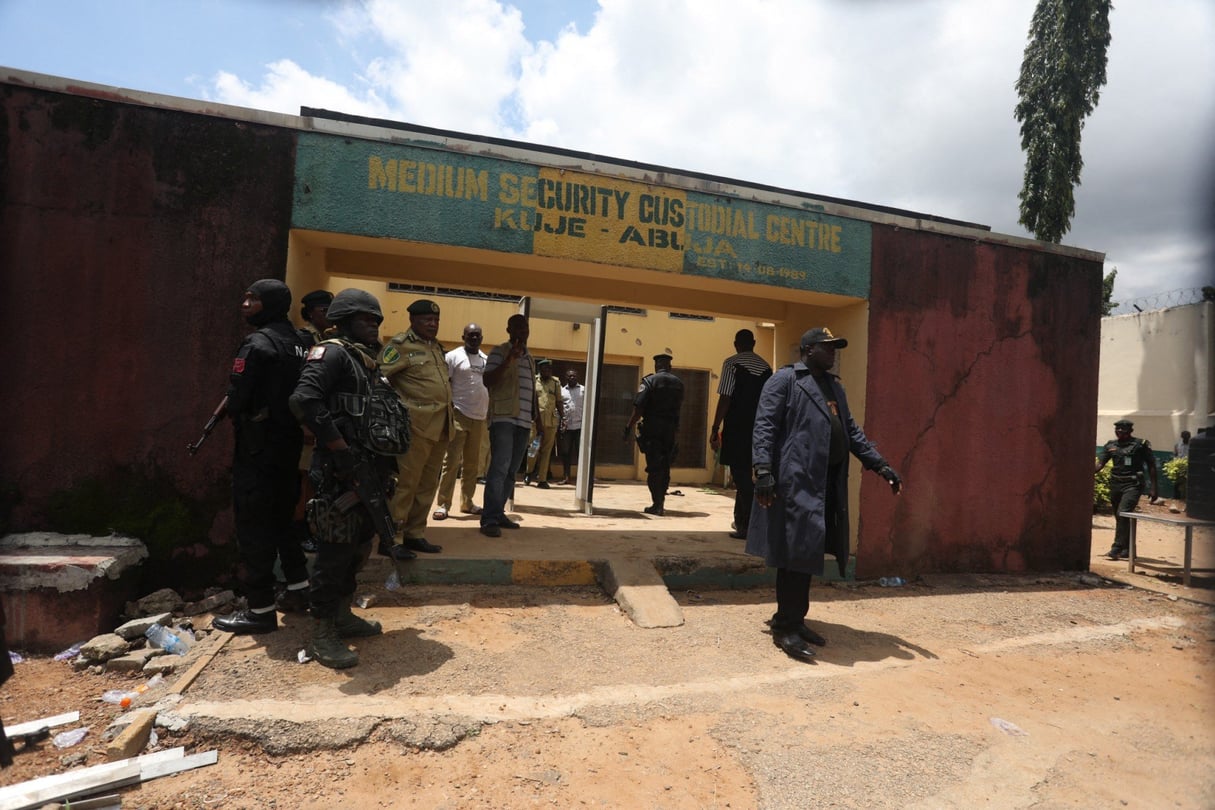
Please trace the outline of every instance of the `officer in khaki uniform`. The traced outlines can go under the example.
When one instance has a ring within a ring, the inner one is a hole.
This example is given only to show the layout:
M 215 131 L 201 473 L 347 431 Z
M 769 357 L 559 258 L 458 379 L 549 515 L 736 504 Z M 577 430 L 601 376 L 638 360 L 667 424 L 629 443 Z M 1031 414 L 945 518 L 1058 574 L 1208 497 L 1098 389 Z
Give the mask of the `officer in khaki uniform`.
M 536 361 L 535 389 L 537 400 L 538 421 L 537 426 L 540 430 L 541 441 L 536 457 L 524 479 L 525 485 L 535 481 L 539 489 L 550 489 L 548 480 L 553 450 L 559 433 L 562 429 L 563 413 L 563 403 L 561 393 L 561 383 L 552 373 L 552 362 L 545 357 Z
M 408 409 L 412 428 L 412 440 L 408 451 L 398 459 L 399 479 L 391 505 L 392 514 L 399 527 L 401 543 L 389 549 L 381 541 L 379 553 L 398 559 L 410 559 L 415 551 L 438 554 L 442 547 L 428 542 L 424 537 L 428 514 L 438 487 L 444 459 L 454 424 L 452 393 L 444 349 L 435 338 L 439 328 L 439 306 L 432 301 L 423 299 L 414 302 L 407 308 L 410 318 L 410 329 L 394 336 L 379 354 L 380 367 Z

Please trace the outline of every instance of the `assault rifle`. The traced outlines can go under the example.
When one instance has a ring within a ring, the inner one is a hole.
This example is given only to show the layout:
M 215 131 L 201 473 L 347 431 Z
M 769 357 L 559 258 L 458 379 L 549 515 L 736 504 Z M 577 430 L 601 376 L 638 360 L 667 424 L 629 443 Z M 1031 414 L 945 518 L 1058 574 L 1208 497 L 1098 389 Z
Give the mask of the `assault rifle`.
M 203 429 L 202 434 L 196 442 L 188 444 L 187 447 L 190 455 L 196 454 L 220 420 L 226 415 L 228 402 L 228 398 L 226 395 L 218 405 L 205 425 Z
M 371 459 L 355 450 L 354 457 L 356 462 L 350 483 L 350 490 L 337 498 L 333 504 L 344 514 L 361 502 L 365 506 L 376 533 L 382 541 L 390 545 L 395 542 L 396 527 L 392 517 L 383 482 Z

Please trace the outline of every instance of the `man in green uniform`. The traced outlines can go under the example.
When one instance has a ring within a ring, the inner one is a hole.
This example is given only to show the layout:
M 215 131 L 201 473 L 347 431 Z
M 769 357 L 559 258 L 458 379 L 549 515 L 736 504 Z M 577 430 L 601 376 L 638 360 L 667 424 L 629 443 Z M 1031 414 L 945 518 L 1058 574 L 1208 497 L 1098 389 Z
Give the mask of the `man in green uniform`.
M 541 358 L 536 361 L 537 374 L 535 387 L 539 420 L 538 425 L 541 440 L 536 457 L 524 479 L 525 485 L 535 480 L 539 489 L 550 489 L 548 481 L 553 450 L 559 433 L 562 429 L 563 413 L 561 389 L 561 382 L 553 375 L 551 359 Z
M 442 548 L 427 541 L 424 536 L 428 517 L 439 483 L 443 462 L 450 440 L 454 418 L 451 387 L 444 349 L 436 340 L 440 321 L 438 304 L 423 298 L 414 302 L 407 308 L 410 318 L 410 328 L 392 338 L 379 355 L 380 370 L 389 380 L 409 411 L 412 433 L 409 449 L 399 460 L 399 479 L 391 505 L 393 517 L 397 523 L 401 542 L 390 548 L 381 542 L 378 552 L 396 559 L 409 559 L 414 552 L 439 553 Z
M 1110 475 L 1110 501 L 1115 510 L 1116 526 L 1114 542 L 1107 555 L 1111 559 L 1127 558 L 1129 554 L 1130 519 L 1121 517 L 1121 513 L 1134 511 L 1141 496 L 1144 482 L 1143 467 L 1147 468 L 1150 478 L 1150 500 L 1155 501 L 1158 493 L 1157 470 L 1149 441 L 1132 437 L 1133 422 L 1123 419 L 1114 423 L 1116 439 L 1105 444 L 1097 458 L 1095 472 L 1099 472 L 1108 462 L 1113 462 Z

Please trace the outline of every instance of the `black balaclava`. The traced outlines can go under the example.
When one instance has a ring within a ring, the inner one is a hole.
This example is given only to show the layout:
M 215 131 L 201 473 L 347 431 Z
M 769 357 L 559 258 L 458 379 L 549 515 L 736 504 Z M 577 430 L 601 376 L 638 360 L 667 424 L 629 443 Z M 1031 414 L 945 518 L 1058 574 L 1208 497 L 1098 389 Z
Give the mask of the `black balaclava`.
M 274 279 L 261 279 L 250 285 L 247 291 L 256 295 L 262 303 L 262 310 L 258 313 L 245 319 L 253 327 L 260 327 L 279 320 L 286 320 L 291 306 L 291 292 L 284 282 Z

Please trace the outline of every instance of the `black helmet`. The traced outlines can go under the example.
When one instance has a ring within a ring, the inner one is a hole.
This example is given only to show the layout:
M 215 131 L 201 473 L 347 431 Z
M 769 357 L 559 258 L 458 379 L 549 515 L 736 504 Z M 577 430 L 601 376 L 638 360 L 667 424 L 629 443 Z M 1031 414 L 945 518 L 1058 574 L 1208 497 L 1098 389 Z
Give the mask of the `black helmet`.
M 379 303 L 375 296 L 363 290 L 351 288 L 340 291 L 335 295 L 328 308 L 327 317 L 329 321 L 335 324 L 360 313 L 371 314 L 377 319 L 377 323 L 382 323 L 383 319 L 382 311 Z

